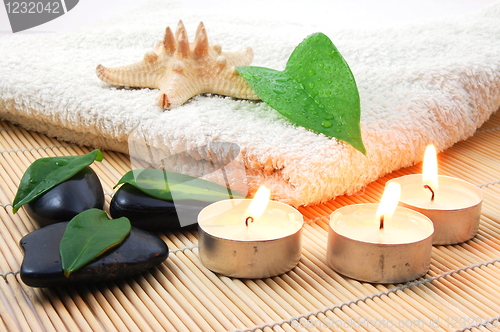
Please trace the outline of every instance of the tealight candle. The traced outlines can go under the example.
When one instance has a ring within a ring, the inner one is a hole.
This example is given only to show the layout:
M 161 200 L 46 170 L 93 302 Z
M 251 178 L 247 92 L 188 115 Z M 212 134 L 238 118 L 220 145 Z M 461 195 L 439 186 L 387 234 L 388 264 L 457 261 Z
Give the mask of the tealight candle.
M 330 267 L 344 275 L 362 281 L 374 283 L 400 283 L 413 280 L 425 274 L 429 270 L 432 247 L 433 224 L 427 217 L 417 212 L 403 207 L 397 206 L 400 187 L 395 184 L 387 186 L 380 204 L 354 204 L 337 209 L 330 217 L 327 251 L 327 261 Z
M 303 221 L 303 215 L 294 208 L 284 203 L 269 200 L 269 190 L 261 186 L 253 199 L 233 199 L 216 202 L 203 209 L 198 216 L 199 234 L 198 238 L 200 259 L 203 265 L 213 271 L 229 277 L 242 278 L 266 278 L 288 272 L 298 264 L 302 252 L 301 240 Z
M 437 167 L 436 151 L 433 145 L 429 145 L 425 151 L 422 174 L 414 174 L 392 179 L 386 183 L 398 183 L 402 189 L 400 200 L 400 205 L 422 213 L 432 220 L 435 230 L 433 238 L 433 245 L 444 245 L 460 243 L 468 240 L 476 235 L 480 219 L 483 194 L 479 188 L 463 180 L 438 174 Z

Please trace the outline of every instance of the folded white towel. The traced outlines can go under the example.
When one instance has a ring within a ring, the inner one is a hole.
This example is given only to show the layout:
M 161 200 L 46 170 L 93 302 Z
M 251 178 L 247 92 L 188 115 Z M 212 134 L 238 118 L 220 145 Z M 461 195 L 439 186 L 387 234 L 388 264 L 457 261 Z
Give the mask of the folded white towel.
M 58 138 L 96 147 L 128 152 L 128 137 L 132 134 L 145 137 L 157 153 L 166 155 L 196 149 L 212 142 L 230 142 L 240 146 L 248 176 L 247 180 L 252 190 L 264 183 L 272 190 L 274 198 L 295 205 L 307 205 L 321 202 L 345 193 L 352 194 L 384 174 L 420 161 L 426 145 L 432 142 L 441 151 L 470 136 L 500 105 L 500 4 L 458 19 L 444 19 L 399 27 L 373 30 L 340 30 L 327 22 L 297 22 L 275 21 L 267 17 L 225 17 L 193 8 L 188 11 L 173 1 L 152 0 L 132 13 L 80 30 L 67 33 L 5 37 L 0 39 L 0 117 Z M 348 145 L 293 125 L 263 102 L 251 102 L 216 96 L 197 96 L 181 107 L 166 112 L 155 105 L 158 90 L 112 88 L 99 80 L 94 72 L 97 65 L 114 66 L 136 62 L 160 39 L 166 26 L 175 28 L 179 19 L 183 20 L 191 41 L 199 21 L 204 21 L 210 43 L 219 43 L 226 51 L 236 51 L 251 46 L 255 55 L 253 65 L 282 70 L 294 48 L 311 33 L 322 32 L 329 36 L 351 67 L 358 85 L 361 101 L 361 124 L 366 156 Z

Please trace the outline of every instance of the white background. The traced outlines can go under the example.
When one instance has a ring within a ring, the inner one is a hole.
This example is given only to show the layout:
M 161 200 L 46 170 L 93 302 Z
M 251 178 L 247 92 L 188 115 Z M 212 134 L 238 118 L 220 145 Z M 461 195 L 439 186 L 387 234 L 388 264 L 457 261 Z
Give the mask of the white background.
M 132 9 L 146 2 L 148 0 L 80 0 L 74 8 L 65 14 L 53 20 L 39 26 L 17 33 L 34 33 L 45 32 L 68 31 L 86 26 L 104 18 L 119 14 Z M 12 34 L 11 28 L 3 1 L 0 10 L 0 32 Z M 28 2 L 32 1 L 36 2 L 36 0 L 12 0 L 21 2 L 23 1 Z
M 225 12 L 229 15 L 233 13 L 273 17 L 288 18 L 292 20 L 299 21 L 305 17 L 321 20 L 327 20 L 339 26 L 349 28 L 373 28 L 440 17 L 450 17 L 467 13 L 487 6 L 499 0 L 285 0 L 181 0 L 182 5 L 189 8 L 196 6 L 206 11 L 208 16 L 210 11 Z M 84 27 L 102 19 L 128 11 L 147 2 L 147 0 L 82 0 L 70 11 L 62 16 L 44 24 L 18 33 L 33 33 L 63 31 L 68 31 Z M 12 34 L 4 3 L 0 7 L 0 34 Z M 22 1 L 37 1 L 35 0 L 18 0 Z

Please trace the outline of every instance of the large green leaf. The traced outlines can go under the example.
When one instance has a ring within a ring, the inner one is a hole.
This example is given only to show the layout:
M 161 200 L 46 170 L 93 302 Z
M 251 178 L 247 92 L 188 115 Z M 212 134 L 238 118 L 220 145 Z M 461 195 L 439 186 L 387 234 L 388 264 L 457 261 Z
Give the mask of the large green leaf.
M 364 154 L 366 153 L 362 140 L 360 126 L 360 101 L 357 86 L 353 75 L 347 63 L 330 39 L 322 33 L 315 33 L 307 38 L 295 48 L 288 61 L 284 72 L 261 67 L 247 66 L 236 67 L 237 70 L 261 99 L 292 122 L 318 133 L 347 142 Z
M 103 161 L 103 156 L 100 150 L 95 150 L 87 154 L 79 156 L 66 156 L 41 158 L 34 161 L 26 170 L 21 180 L 15 197 L 13 203 L 13 213 L 16 213 L 21 206 L 39 197 L 57 185 L 69 179 L 80 171 L 94 162 L 94 160 Z
M 61 240 L 60 245 L 60 254 L 62 262 L 62 267 L 66 278 L 73 272 L 82 267 L 105 252 L 109 249 L 121 243 L 127 236 L 130 233 L 131 227 L 130 221 L 125 217 L 110 220 L 105 211 L 98 209 L 89 209 L 75 216 L 68 224 Z
M 214 202 L 219 200 L 238 197 L 243 198 L 243 194 L 233 191 L 228 188 L 206 180 L 182 174 L 155 169 L 138 169 L 127 172 L 115 186 L 124 183 L 130 184 L 147 194 L 153 197 L 164 200 L 172 201 L 175 199 L 189 199 L 210 202 Z

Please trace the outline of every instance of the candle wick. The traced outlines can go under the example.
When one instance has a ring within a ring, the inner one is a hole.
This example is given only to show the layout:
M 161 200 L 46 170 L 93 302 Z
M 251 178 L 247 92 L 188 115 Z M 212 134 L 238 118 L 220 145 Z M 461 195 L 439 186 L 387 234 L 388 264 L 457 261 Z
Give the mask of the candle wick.
M 245 223 L 246 227 L 248 227 L 250 221 L 251 224 L 254 220 L 254 218 L 250 216 L 246 218 Z
M 380 224 L 379 228 L 381 231 L 384 227 L 384 215 L 381 215 L 380 218 Z
M 433 202 L 435 197 L 435 193 L 433 189 L 428 185 L 424 185 L 425 190 L 426 189 L 429 189 L 430 190 L 432 194 L 431 197 L 431 201 Z

